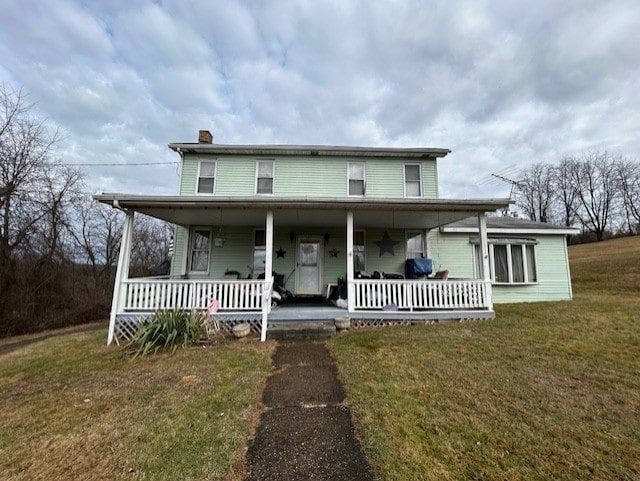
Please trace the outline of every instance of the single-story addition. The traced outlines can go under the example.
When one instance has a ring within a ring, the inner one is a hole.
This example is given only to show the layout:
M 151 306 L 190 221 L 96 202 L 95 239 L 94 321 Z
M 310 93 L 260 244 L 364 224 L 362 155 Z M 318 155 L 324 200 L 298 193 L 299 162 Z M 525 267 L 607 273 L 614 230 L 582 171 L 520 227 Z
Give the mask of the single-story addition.
M 209 131 L 200 131 L 198 142 L 168 144 L 181 158 L 178 195 L 167 196 L 106 193 L 94 196 L 96 200 L 127 212 L 112 304 L 108 341 L 131 338 L 138 325 L 158 309 L 207 309 L 214 325 L 224 330 L 244 321 L 265 340 L 272 324 L 294 319 L 329 319 L 348 315 L 353 326 L 446 319 L 493 318 L 493 302 L 572 298 L 565 235 L 575 231 L 510 219 L 500 220 L 486 215 L 509 205 L 509 199 L 443 199 L 438 196 L 437 161 L 451 152 L 444 148 L 395 148 L 289 145 L 225 145 L 213 143 Z M 136 212 L 175 224 L 174 247 L 170 271 L 165 277 L 129 278 L 129 259 Z

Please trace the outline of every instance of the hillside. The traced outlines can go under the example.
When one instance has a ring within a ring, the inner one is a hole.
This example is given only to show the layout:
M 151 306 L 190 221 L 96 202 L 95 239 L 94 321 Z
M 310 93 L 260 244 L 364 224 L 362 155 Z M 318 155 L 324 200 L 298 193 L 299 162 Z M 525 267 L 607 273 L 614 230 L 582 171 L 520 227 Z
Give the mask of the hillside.
M 636 293 L 640 292 L 640 236 L 634 236 L 593 243 L 569 246 L 569 256 L 574 292 L 579 293 L 589 290 L 627 293 L 631 292 Z

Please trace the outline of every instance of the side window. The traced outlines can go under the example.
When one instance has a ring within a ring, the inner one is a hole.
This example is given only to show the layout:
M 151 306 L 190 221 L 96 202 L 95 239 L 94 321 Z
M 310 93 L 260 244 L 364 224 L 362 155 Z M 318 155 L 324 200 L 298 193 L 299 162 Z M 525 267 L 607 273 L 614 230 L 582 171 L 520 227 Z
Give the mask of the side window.
M 260 160 L 256 162 L 256 194 L 273 194 L 274 172 L 274 160 Z
M 216 161 L 200 161 L 198 169 L 197 194 L 214 194 L 215 184 Z
M 523 243 L 522 240 L 514 242 L 500 240 L 489 243 L 489 257 L 492 282 L 498 284 L 524 284 L 535 283 L 538 281 L 537 277 L 535 253 L 535 245 L 528 243 Z M 474 264 L 476 277 L 480 277 L 481 267 L 480 245 L 474 243 Z
M 254 240 L 252 260 L 252 270 L 254 278 L 258 276 L 259 274 L 264 273 L 265 268 L 266 252 L 266 238 L 264 229 L 256 229 L 254 232 Z
M 424 231 L 406 231 L 406 258 L 409 259 L 420 258 L 424 257 Z
M 361 196 L 365 194 L 365 162 L 348 162 L 348 195 L 353 196 Z
M 191 244 L 189 260 L 189 271 L 193 273 L 208 273 L 209 266 L 211 239 L 211 230 L 207 228 L 194 228 L 192 231 L 191 240 Z
M 404 164 L 404 179 L 405 185 L 404 187 L 405 197 L 422 197 L 422 187 L 421 164 Z
M 366 271 L 366 255 L 365 236 L 365 232 L 357 229 L 354 233 L 354 244 L 353 248 L 354 256 L 354 272 L 362 271 Z

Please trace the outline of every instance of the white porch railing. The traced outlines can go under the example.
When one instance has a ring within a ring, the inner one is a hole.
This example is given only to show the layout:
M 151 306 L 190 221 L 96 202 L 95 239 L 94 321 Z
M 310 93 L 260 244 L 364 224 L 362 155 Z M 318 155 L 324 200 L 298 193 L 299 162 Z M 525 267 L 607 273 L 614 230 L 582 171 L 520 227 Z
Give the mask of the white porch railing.
M 218 311 L 261 311 L 263 306 L 263 300 L 269 291 L 271 282 L 263 280 L 183 280 L 147 279 L 131 279 L 123 282 L 121 286 L 122 299 L 121 310 L 128 311 L 148 311 L 178 309 L 207 309 L 213 300 L 218 301 Z
M 355 310 L 442 310 L 465 309 L 489 309 L 489 299 L 487 295 L 487 283 L 482 280 L 397 280 L 375 279 L 359 279 L 354 281 L 355 289 Z

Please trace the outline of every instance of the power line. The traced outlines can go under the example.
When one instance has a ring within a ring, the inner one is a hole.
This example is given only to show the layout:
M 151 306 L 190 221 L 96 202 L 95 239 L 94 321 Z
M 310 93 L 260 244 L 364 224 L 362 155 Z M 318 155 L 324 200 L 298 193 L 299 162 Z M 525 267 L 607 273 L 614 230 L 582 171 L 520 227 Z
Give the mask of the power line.
M 153 162 L 131 163 L 65 163 L 61 165 L 68 166 L 128 166 L 137 166 L 160 165 L 176 165 L 180 163 L 177 161 L 173 161 L 169 162 Z

